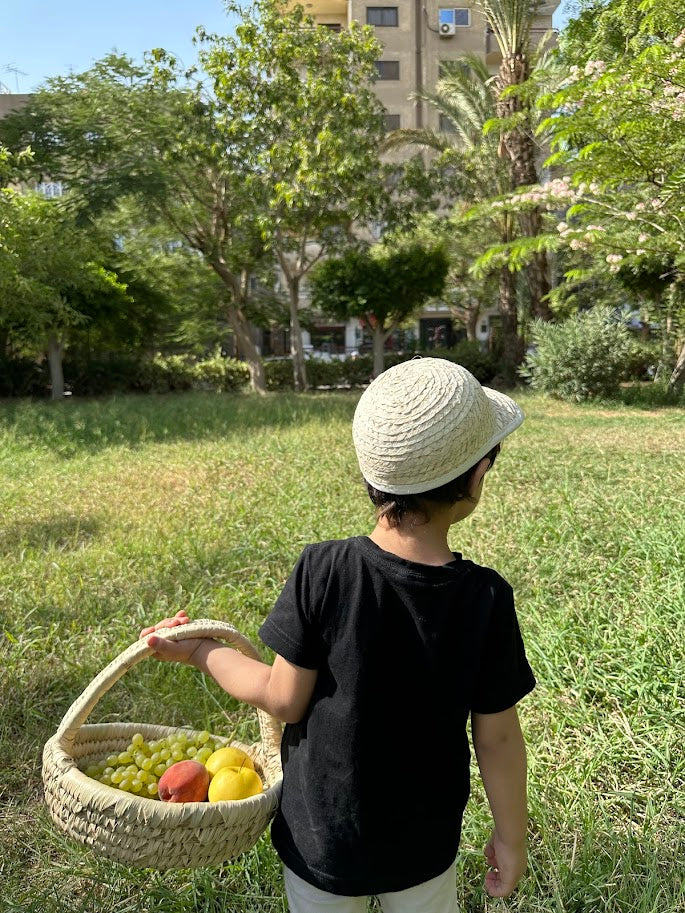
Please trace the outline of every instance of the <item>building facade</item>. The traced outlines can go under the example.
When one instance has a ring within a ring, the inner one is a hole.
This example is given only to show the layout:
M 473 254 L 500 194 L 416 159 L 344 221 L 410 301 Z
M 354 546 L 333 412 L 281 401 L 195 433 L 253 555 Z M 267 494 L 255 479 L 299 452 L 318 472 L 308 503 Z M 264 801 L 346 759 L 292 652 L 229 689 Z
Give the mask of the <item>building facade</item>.
M 411 96 L 422 90 L 434 91 L 445 64 L 471 53 L 483 58 L 494 76 L 501 62 L 501 55 L 493 33 L 482 13 L 468 0 L 463 0 L 457 5 L 439 0 L 400 0 L 393 4 L 373 4 L 360 0 L 298 0 L 317 24 L 338 31 L 348 27 L 353 21 L 372 26 L 382 47 L 380 59 L 375 63 L 379 74 L 374 89 L 386 112 L 386 129 L 415 128 L 450 129 L 440 122 L 438 112 Z M 466 335 L 445 305 L 436 305 L 421 312 L 409 333 L 398 334 L 399 345 L 409 336 L 422 348 L 431 349 L 453 344 Z M 341 354 L 365 348 L 365 331 L 355 321 L 346 327 L 328 327 L 323 320 L 317 334 L 305 334 L 305 346 L 316 354 L 331 351 Z M 552 16 L 561 0 L 542 3 L 531 31 L 531 41 L 535 46 L 552 28 Z M 499 319 L 494 305 L 480 315 L 476 330 L 477 339 L 485 346 Z M 324 348 L 317 341 L 328 336 L 330 340 Z

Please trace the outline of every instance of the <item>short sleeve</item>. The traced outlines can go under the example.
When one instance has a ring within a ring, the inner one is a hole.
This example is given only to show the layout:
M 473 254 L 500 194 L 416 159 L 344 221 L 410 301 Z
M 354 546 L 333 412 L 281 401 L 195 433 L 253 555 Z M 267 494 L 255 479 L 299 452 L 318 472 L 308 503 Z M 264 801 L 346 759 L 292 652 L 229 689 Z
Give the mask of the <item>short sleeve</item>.
M 310 557 L 308 548 L 305 548 L 285 584 L 271 612 L 259 629 L 259 636 L 264 643 L 289 662 L 304 668 L 315 669 L 320 665 L 321 650 L 320 645 L 321 641 L 312 609 L 317 603 L 310 571 Z
M 501 584 L 495 590 L 490 617 L 486 629 L 472 694 L 472 711 L 478 713 L 499 713 L 512 707 L 535 687 L 536 681 L 527 659 L 514 604 L 513 592 L 510 586 L 500 578 Z

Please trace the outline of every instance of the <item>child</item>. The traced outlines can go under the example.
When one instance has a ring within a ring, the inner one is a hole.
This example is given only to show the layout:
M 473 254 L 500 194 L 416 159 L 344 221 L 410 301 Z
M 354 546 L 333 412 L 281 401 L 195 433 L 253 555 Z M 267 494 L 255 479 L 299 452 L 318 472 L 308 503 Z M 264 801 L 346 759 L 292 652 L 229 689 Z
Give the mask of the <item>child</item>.
M 282 802 L 272 825 L 272 841 L 285 866 L 285 883 L 291 913 L 364 913 L 367 896 L 377 895 L 385 913 L 457 913 L 454 864 L 469 787 L 469 751 L 466 727 L 470 715 L 475 752 L 496 827 L 484 852 L 490 868 L 484 885 L 492 897 L 506 897 L 514 890 L 526 867 L 526 755 L 515 704 L 535 686 L 518 627 L 511 587 L 495 571 L 470 562 L 448 548 L 448 530 L 474 510 L 503 439 L 523 422 L 523 413 L 509 397 L 481 386 L 468 371 L 441 358 L 415 359 L 384 371 L 363 393 L 354 416 L 353 436 L 359 463 L 378 519 L 372 534 L 306 546 L 259 635 L 277 654 L 271 667 L 206 638 L 173 643 L 154 636 L 155 629 L 188 622 L 184 611 L 142 632 L 158 658 L 188 663 L 211 675 L 229 693 L 284 721 Z

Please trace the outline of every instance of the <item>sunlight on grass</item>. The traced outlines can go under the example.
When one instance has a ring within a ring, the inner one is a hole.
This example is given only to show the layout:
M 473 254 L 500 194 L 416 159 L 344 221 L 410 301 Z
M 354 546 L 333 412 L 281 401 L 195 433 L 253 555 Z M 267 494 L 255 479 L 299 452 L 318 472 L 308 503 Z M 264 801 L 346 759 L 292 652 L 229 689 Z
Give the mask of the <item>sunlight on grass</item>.
M 7 911 L 232 911 L 285 911 L 279 865 L 267 837 L 239 862 L 217 869 L 160 874 L 126 869 L 96 858 L 55 833 L 41 804 L 40 753 L 68 705 L 110 659 L 134 639 L 143 624 L 184 607 L 192 616 L 229 619 L 253 640 L 301 549 L 309 541 L 365 533 L 371 527 L 371 510 L 359 478 L 349 428 L 358 394 L 325 395 L 133 397 L 51 407 L 45 404 L 15 403 L 0 406 L 0 609 L 4 633 L 0 667 L 3 827 L 3 902 Z M 531 866 L 526 879 L 506 910 L 580 913 L 674 913 L 685 908 L 680 862 L 685 846 L 683 831 L 685 630 L 684 409 L 577 407 L 523 394 L 527 422 L 505 445 L 478 511 L 451 535 L 452 548 L 500 570 L 515 586 L 521 623 L 539 685 L 520 708 L 530 750 Z M 101 701 L 93 717 L 181 724 L 256 737 L 254 716 L 189 669 L 145 662 L 133 670 Z M 490 820 L 477 779 L 465 822 L 458 888 L 463 911 L 484 911 L 482 850 Z M 430 742 L 440 734 L 422 732 L 420 720 L 407 720 L 407 738 Z

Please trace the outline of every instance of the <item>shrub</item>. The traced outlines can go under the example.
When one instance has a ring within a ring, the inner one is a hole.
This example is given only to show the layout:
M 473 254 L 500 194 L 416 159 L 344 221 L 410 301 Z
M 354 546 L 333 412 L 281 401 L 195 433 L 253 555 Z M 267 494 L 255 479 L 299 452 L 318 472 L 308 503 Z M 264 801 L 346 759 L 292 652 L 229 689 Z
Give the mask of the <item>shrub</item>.
M 348 384 L 353 387 L 362 386 L 369 383 L 373 369 L 373 360 L 371 355 L 366 354 L 348 358 L 341 362 L 341 370 L 342 382 Z
M 264 361 L 264 369 L 267 389 L 271 391 L 282 390 L 290 390 L 294 389 L 292 360 L 288 358 Z
M 559 325 L 536 320 L 532 332 L 534 347 L 527 355 L 520 373 L 534 388 L 563 400 L 582 401 L 596 397 L 615 397 L 624 378 L 631 347 L 631 338 L 625 323 L 616 319 L 609 308 L 599 306 L 589 311 L 577 314 Z
M 326 387 L 334 387 L 340 384 L 343 379 L 342 361 L 337 359 L 333 359 L 329 361 L 313 358 L 307 360 L 306 365 L 307 378 L 310 385 L 315 388 Z
M 39 364 L 33 359 L 20 357 L 11 359 L 0 358 L 0 397 L 41 397 L 46 396 L 48 392 L 49 382 L 46 363 Z

